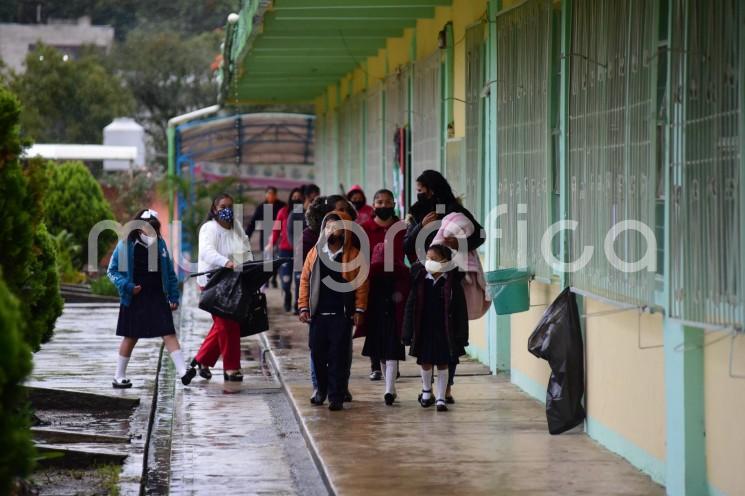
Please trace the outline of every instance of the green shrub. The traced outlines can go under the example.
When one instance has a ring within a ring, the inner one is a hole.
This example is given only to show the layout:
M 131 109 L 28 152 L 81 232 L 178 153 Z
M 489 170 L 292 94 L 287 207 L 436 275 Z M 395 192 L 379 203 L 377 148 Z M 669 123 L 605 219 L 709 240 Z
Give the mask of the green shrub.
M 104 296 L 119 296 L 117 289 L 113 283 L 106 276 L 102 276 L 91 280 L 90 282 L 91 292 L 94 294 Z
M 21 334 L 22 318 L 17 299 L 10 292 L 4 281 L 0 277 L 0 348 L 4 356 L 0 363 L 0 447 L 0 494 L 8 494 L 15 478 L 27 476 L 32 469 L 34 452 L 29 428 L 30 424 L 25 394 L 20 384 L 31 371 L 31 353 Z
M 79 284 L 85 281 L 85 275 L 76 268 L 73 264 L 73 258 L 81 253 L 81 247 L 75 243 L 73 235 L 66 230 L 62 230 L 53 236 L 57 252 L 57 266 L 61 283 Z
M 35 233 L 30 264 L 30 279 L 24 290 L 24 298 L 28 300 L 29 316 L 26 327 L 27 341 L 34 350 L 38 350 L 40 344 L 47 342 L 52 336 L 55 322 L 62 312 L 63 302 L 60 292 L 60 287 L 56 256 L 57 252 L 54 239 L 47 231 L 46 227 L 43 223 L 38 225 Z
M 49 168 L 50 185 L 44 200 L 45 221 L 50 232 L 57 233 L 66 230 L 71 233 L 75 244 L 82 247 L 82 251 L 72 255 L 74 268 L 82 268 L 87 256 L 88 236 L 91 228 L 100 221 L 114 218 L 111 207 L 104 197 L 100 186 L 87 167 L 82 162 L 66 162 Z M 117 236 L 111 231 L 106 231 L 98 239 L 98 256 L 102 258 Z

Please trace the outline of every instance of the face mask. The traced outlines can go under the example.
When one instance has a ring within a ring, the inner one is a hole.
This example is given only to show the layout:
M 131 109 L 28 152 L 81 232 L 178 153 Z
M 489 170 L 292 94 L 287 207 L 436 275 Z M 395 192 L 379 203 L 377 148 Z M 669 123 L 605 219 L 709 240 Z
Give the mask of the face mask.
M 417 194 L 417 201 L 421 203 L 429 203 L 432 201 L 431 200 L 425 193 L 421 192 Z
M 345 237 L 334 234 L 332 234 L 327 237 L 327 243 L 331 245 L 336 244 L 338 243 L 343 244 L 344 238 Z
M 150 236 L 143 233 L 141 233 L 140 236 L 140 240 L 148 247 L 149 247 L 154 243 L 156 242 L 157 238 L 157 236 Z
M 231 224 L 234 218 L 233 208 L 224 208 L 217 211 L 217 218 L 221 221 Z
M 364 207 L 365 203 L 363 200 L 359 200 L 351 202 L 358 211 Z
M 426 259 L 424 266 L 425 266 L 425 270 L 431 274 L 439 273 L 443 272 L 447 265 L 441 262 L 429 259 Z
M 394 214 L 394 207 L 379 207 L 375 209 L 375 216 L 379 218 L 384 221 L 390 219 Z

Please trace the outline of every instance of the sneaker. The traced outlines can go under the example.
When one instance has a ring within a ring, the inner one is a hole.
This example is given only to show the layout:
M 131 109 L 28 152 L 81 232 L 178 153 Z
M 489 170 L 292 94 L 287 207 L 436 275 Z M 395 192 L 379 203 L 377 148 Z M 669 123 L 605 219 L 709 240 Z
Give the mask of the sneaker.
M 378 381 L 382 380 L 382 372 L 379 370 L 375 370 L 370 373 L 369 378 L 372 381 Z
M 339 411 L 343 410 L 343 404 L 340 402 L 331 402 L 329 406 L 329 410 L 332 411 Z
M 397 396 L 395 393 L 386 393 L 384 396 L 384 400 L 386 405 L 388 406 L 392 406 Z

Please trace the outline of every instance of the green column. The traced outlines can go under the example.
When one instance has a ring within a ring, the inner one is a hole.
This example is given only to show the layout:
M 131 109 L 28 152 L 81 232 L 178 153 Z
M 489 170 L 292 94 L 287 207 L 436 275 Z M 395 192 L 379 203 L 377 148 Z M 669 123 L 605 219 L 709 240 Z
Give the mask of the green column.
M 667 318 L 664 327 L 665 383 L 667 448 L 666 447 L 666 486 L 667 494 L 682 496 L 691 496 L 708 494 L 706 466 L 704 373 L 704 355 L 703 350 L 704 334 L 702 330 L 683 326 Z
M 489 0 L 488 7 L 488 28 L 486 54 L 486 80 L 490 90 L 485 107 L 486 136 L 484 141 L 485 147 L 485 179 L 487 187 L 485 189 L 485 210 L 487 220 L 492 217 L 488 214 L 499 205 L 498 191 L 497 120 L 497 55 L 496 51 L 497 43 L 497 32 L 494 20 L 501 7 L 501 0 Z M 511 368 L 511 317 L 507 315 L 498 316 L 494 311 L 490 311 L 487 318 L 488 339 L 489 345 L 490 369 L 495 373 L 508 373 Z M 492 270 L 498 267 L 498 241 L 494 238 L 493 225 L 487 225 L 487 269 Z
M 562 0 L 561 11 L 561 74 L 559 108 L 559 125 L 560 129 L 559 148 L 559 170 L 560 177 L 559 220 L 568 220 L 570 215 L 569 182 L 569 126 L 570 104 L 570 82 L 572 21 L 572 0 Z M 565 263 L 569 261 L 569 242 L 567 229 L 559 232 L 560 240 L 559 259 Z M 560 277 L 560 283 L 562 288 L 570 284 L 567 272 L 561 272 Z

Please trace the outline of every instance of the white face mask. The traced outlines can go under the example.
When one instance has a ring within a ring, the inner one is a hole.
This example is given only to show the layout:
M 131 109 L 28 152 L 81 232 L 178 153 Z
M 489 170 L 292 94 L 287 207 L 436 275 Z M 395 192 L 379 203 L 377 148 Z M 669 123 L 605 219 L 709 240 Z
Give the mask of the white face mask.
M 156 236 L 149 236 L 143 233 L 140 236 L 140 240 L 148 247 L 149 247 L 154 243 L 156 242 L 157 238 Z
M 446 268 L 447 264 L 437 261 L 429 259 L 426 259 L 424 266 L 427 271 L 431 274 L 439 273 L 443 272 Z

